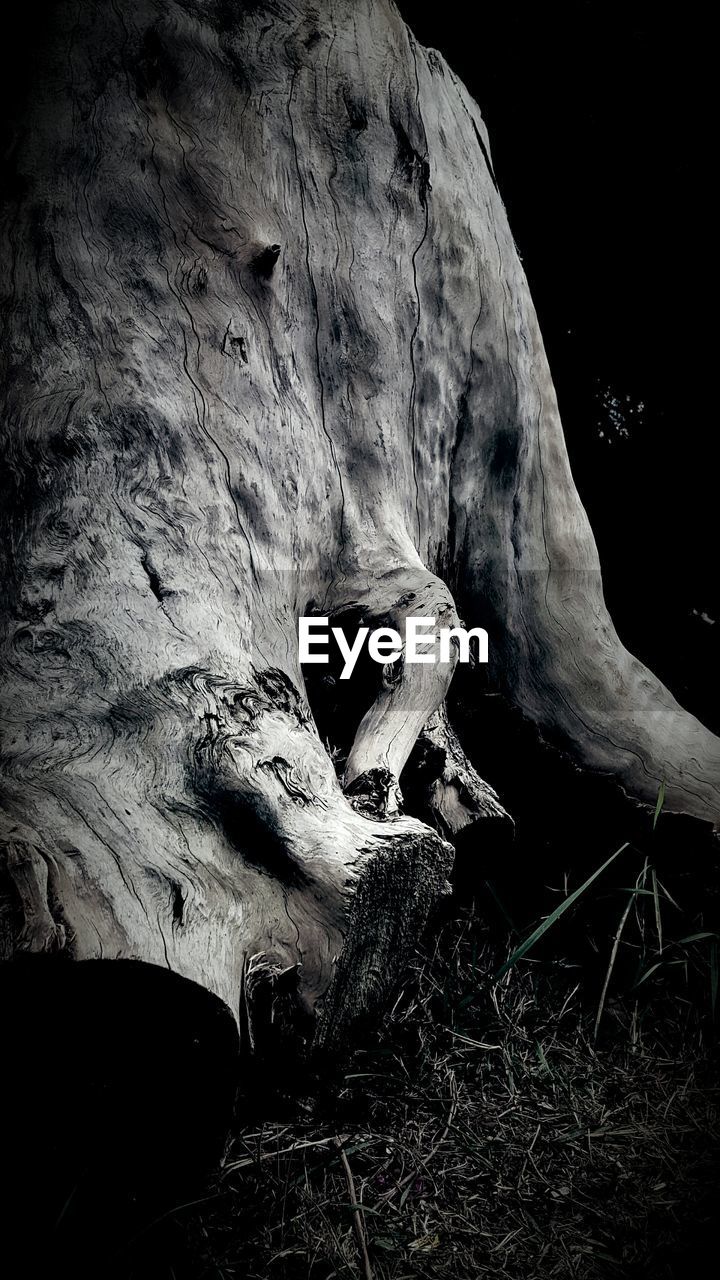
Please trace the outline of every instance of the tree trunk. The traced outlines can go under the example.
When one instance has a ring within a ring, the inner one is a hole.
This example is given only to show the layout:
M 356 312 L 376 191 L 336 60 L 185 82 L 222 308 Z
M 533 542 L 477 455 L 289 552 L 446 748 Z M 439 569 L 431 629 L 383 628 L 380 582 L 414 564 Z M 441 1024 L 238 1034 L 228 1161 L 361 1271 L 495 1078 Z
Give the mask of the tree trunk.
M 488 139 L 477 107 L 439 54 L 418 46 L 389 0 L 247 0 L 118 0 L 110 5 L 58 4 L 14 140 L 12 193 L 3 211 L 5 493 L 2 544 L 9 552 L 4 695 L 5 954 L 63 949 L 75 959 L 133 959 L 165 967 L 213 992 L 231 1009 L 250 1047 L 277 1043 L 289 1023 L 317 1045 L 335 1046 L 388 996 L 435 901 L 446 891 L 453 835 L 468 823 L 504 814 L 498 799 L 464 756 L 443 708 L 452 667 L 395 664 L 361 723 L 344 770 L 344 791 L 309 710 L 296 642 L 300 614 L 348 615 L 402 628 L 408 614 L 488 629 L 491 682 L 584 766 L 613 774 L 628 795 L 651 804 L 664 781 L 667 806 L 715 822 L 720 815 L 720 745 L 620 643 L 605 609 L 595 543 L 570 473 L 553 387 L 532 303 L 493 174 Z M 399 777 L 422 730 L 435 829 L 402 813 Z

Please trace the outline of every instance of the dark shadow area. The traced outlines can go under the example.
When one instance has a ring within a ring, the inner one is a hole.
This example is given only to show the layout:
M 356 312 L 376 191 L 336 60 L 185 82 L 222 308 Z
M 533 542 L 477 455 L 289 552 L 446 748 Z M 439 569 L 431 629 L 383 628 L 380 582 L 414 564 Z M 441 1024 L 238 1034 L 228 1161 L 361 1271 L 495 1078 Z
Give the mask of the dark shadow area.
M 537 862 L 548 875 L 555 866 L 593 869 L 598 855 L 625 841 L 643 841 L 652 826 L 652 809 L 625 796 L 612 773 L 600 774 L 579 768 L 565 751 L 543 738 L 535 725 L 501 696 L 485 690 L 485 672 L 458 665 L 448 699 L 449 717 L 477 771 L 498 791 L 501 801 L 515 821 L 515 844 L 521 862 Z M 712 860 L 714 850 L 720 850 L 709 823 L 664 812 L 653 836 L 653 850 L 663 849 L 676 858 L 678 849 L 695 850 L 703 857 Z
M 54 958 L 29 957 L 0 967 L 0 1003 L 4 1049 L 0 1084 L 3 1112 L 2 1268 L 4 1276 L 64 1275 L 76 1277 L 159 1277 L 172 1275 L 176 1206 L 205 1195 L 206 1178 L 219 1161 L 232 1120 L 237 1080 L 237 1029 L 227 1007 L 201 987 L 160 968 L 131 961 L 64 962 Z
M 654 824 L 652 810 L 628 799 L 611 775 L 590 774 L 578 769 L 567 755 L 543 741 L 534 725 L 498 696 L 479 694 L 471 670 L 459 667 L 448 702 L 451 719 L 476 770 L 494 786 L 515 823 L 512 839 L 501 844 L 486 838 L 482 823 L 461 833 L 456 845 L 455 894 L 460 906 L 476 900 L 498 939 L 505 934 L 517 942 L 623 845 L 628 847 L 562 922 L 562 956 L 577 967 L 582 997 L 591 1007 L 605 978 L 612 939 L 629 893 L 646 867 L 645 897 L 658 883 L 670 893 L 662 902 L 668 933 L 691 935 L 699 931 L 707 935 L 706 946 L 720 927 L 720 844 L 709 823 L 661 810 Z M 627 990 L 639 976 L 638 956 L 652 950 L 621 944 L 612 974 L 621 989 Z M 663 979 L 677 979 L 682 999 L 688 998 L 687 972 L 678 964 L 675 971 L 664 970 Z M 707 1012 L 710 993 L 710 974 L 707 955 L 698 999 Z M 551 931 L 532 954 L 542 958 L 556 950 L 557 937 Z
M 350 678 L 345 680 L 341 679 L 344 661 L 337 644 L 329 631 L 326 646 L 315 651 L 319 654 L 327 653 L 328 661 L 324 664 L 303 664 L 302 669 L 309 704 L 321 738 L 328 748 L 335 764 L 337 772 L 341 774 L 361 720 L 381 691 L 383 667 L 370 657 L 367 644 L 363 645 Z M 354 643 L 359 628 L 363 626 L 374 628 L 392 624 L 359 608 L 349 608 L 331 617 L 329 627 L 341 628 L 349 646 Z

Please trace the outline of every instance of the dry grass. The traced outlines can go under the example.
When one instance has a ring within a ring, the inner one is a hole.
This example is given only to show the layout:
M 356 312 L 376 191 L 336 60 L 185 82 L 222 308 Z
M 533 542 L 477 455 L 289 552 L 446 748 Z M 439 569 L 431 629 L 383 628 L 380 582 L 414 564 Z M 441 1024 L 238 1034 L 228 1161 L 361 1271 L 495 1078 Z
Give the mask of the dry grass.
M 576 969 L 566 964 L 525 960 L 496 983 L 494 976 L 506 955 L 472 912 L 444 924 L 431 954 L 421 956 L 381 1030 L 355 1054 L 341 1079 L 285 1106 L 286 1121 L 250 1124 L 238 1133 L 208 1200 L 181 1213 L 190 1274 L 222 1280 L 328 1280 L 355 1277 L 365 1280 L 452 1280 L 628 1277 L 650 1275 L 656 1280 L 693 1273 L 687 1249 L 712 1222 L 720 1176 L 720 1099 L 712 1053 L 688 1004 L 670 996 L 644 1020 L 632 998 L 612 1001 L 606 1010 L 606 1036 L 599 1048 L 593 1045 L 594 1008 L 582 1008 Z

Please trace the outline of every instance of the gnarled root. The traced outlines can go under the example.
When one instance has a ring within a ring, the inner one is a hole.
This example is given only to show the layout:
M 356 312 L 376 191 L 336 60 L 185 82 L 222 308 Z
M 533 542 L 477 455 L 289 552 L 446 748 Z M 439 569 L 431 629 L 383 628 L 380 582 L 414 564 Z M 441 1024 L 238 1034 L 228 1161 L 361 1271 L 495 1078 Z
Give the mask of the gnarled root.
M 446 705 L 443 703 L 431 717 L 421 731 L 411 758 L 415 788 L 421 791 L 423 800 L 437 829 L 450 841 L 471 824 L 487 819 L 512 825 L 512 821 L 501 803 L 495 790 L 479 776 L 466 755 L 458 738 L 449 721 Z

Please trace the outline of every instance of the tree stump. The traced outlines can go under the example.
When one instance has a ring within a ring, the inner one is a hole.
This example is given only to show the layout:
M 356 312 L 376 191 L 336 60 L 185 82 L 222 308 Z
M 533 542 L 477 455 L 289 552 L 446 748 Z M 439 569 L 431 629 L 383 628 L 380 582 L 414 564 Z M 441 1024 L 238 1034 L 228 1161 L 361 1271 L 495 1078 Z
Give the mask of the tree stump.
M 452 666 L 389 669 L 359 728 L 340 783 L 307 704 L 297 645 L 298 616 L 358 609 L 376 624 L 425 613 L 489 630 L 492 684 L 585 767 L 612 774 L 626 794 L 650 805 L 664 782 L 667 806 L 716 823 L 720 812 L 720 745 L 620 643 L 604 606 L 597 550 L 572 478 L 536 315 L 493 174 L 488 137 L 477 107 L 439 54 L 419 47 L 389 0 L 231 3 L 227 0 L 117 0 L 108 6 L 59 3 L 41 31 L 28 101 L 17 106 L 10 194 L 3 207 L 3 553 L 8 557 L 5 613 L 2 954 L 61 952 L 75 960 L 138 960 L 192 980 L 227 1004 L 251 1050 L 296 1026 L 308 1045 L 337 1046 L 386 1000 L 447 880 L 456 832 L 505 811 L 460 748 L 443 708 Z M 428 791 L 436 829 L 402 813 L 402 771 L 420 734 L 439 765 Z

